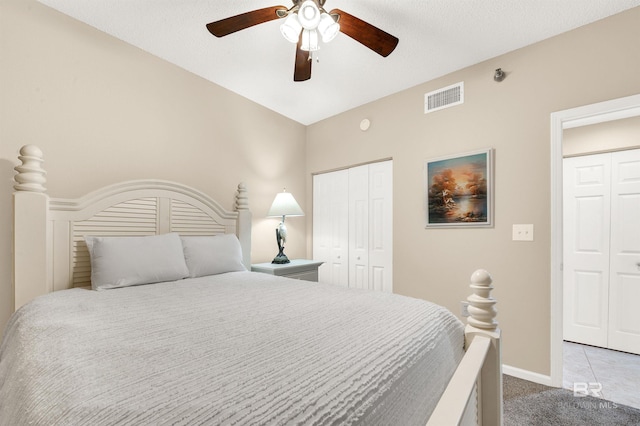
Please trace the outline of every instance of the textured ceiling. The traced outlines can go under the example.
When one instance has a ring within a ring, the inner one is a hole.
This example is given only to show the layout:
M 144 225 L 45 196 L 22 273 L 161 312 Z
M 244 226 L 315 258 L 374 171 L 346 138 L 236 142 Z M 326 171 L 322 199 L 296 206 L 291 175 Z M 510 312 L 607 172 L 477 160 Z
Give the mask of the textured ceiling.
M 400 41 L 395 51 L 384 59 L 342 33 L 321 48 L 313 62 L 311 79 L 304 82 L 293 82 L 295 46 L 284 39 L 279 30 L 280 20 L 268 22 L 221 38 L 213 37 L 204 27 L 207 23 L 252 10 L 275 5 L 291 6 L 290 1 L 254 0 L 38 0 L 49 6 L 168 61 L 296 121 L 307 125 L 399 91 L 639 5 L 639 0 L 326 0 L 326 10 L 339 8 L 396 36 Z

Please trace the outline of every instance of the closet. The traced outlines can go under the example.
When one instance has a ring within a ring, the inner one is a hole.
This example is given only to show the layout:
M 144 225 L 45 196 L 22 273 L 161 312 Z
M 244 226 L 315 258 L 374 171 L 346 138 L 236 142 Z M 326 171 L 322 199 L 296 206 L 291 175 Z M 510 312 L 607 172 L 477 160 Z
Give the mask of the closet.
M 563 160 L 564 197 L 563 208 L 564 249 L 563 282 L 564 339 L 581 343 L 640 354 L 640 310 L 636 307 L 640 296 L 640 149 L 630 150 L 568 158 Z
M 392 160 L 352 167 L 343 170 L 313 175 L 313 259 L 324 262 L 319 269 L 319 281 L 350 287 L 392 292 L 392 224 Z

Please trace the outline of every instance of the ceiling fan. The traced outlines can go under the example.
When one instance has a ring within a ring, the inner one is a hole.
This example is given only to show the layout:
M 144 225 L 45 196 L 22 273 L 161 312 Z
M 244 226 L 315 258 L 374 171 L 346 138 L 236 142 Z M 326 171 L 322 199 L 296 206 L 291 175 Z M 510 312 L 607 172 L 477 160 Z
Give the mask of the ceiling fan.
M 230 34 L 256 25 L 277 19 L 284 19 L 283 23 L 280 28 L 283 35 L 287 40 L 297 44 L 296 51 L 294 74 L 294 81 L 304 81 L 311 78 L 311 52 L 319 49 L 319 39 L 326 43 L 332 40 L 339 31 L 343 33 L 384 57 L 388 56 L 397 46 L 399 39 L 388 33 L 362 20 L 339 9 L 334 9 L 327 13 L 323 7 L 326 0 L 292 0 L 294 5 L 290 8 L 283 6 L 273 6 L 244 13 L 207 24 L 208 31 L 217 37 L 223 37 Z

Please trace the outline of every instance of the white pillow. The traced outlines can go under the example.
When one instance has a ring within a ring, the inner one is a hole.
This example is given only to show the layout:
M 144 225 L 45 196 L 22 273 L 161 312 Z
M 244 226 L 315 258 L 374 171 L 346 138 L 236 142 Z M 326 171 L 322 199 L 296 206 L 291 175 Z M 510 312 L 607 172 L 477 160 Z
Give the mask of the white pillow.
M 181 237 L 184 250 L 184 255 L 189 272 L 189 277 L 194 278 L 209 275 L 213 275 L 227 272 L 246 271 L 243 261 L 242 250 L 239 240 L 235 234 L 226 234 L 215 236 L 186 236 Z
M 85 237 L 85 241 L 89 250 L 91 265 L 91 278 L 92 288 L 96 290 L 123 287 L 142 284 L 177 280 L 187 277 L 189 272 L 186 265 L 179 235 L 173 233 L 161 235 L 138 237 Z

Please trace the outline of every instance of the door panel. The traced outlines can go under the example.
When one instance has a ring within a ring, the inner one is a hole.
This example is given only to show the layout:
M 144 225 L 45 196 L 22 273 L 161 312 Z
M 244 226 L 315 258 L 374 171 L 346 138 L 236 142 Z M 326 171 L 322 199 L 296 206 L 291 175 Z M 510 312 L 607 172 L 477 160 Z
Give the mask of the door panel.
M 610 301 L 609 348 L 640 354 L 640 309 L 636 306 L 640 300 L 640 150 L 613 152 L 612 156 L 611 249 Z
M 564 201 L 565 219 L 564 309 L 565 339 L 640 354 L 640 311 L 636 306 L 640 296 L 640 150 L 630 150 L 568 159 L 564 160 L 565 197 Z
M 318 269 L 318 281 L 337 285 L 348 286 L 348 183 L 348 172 L 346 170 L 318 175 L 313 176 L 313 259 L 325 262 Z
M 389 281 L 386 276 L 389 270 L 381 267 L 372 266 L 370 273 L 370 287 L 372 290 L 379 291 L 392 292 L 388 289 L 389 285 Z
M 350 261 L 349 270 L 349 287 L 369 289 L 369 276 L 368 272 L 369 260 L 369 165 L 364 165 L 349 169 L 349 257 Z
M 590 271 L 575 271 L 574 275 L 575 283 L 575 290 L 573 294 L 573 320 L 574 324 L 585 327 L 595 328 L 599 328 L 605 319 L 603 318 L 607 315 L 606 308 L 600 301 L 606 296 L 607 286 L 606 278 L 601 273 Z
M 387 292 L 393 292 L 393 234 L 393 169 L 391 161 L 369 164 L 369 260 L 370 288 Z
M 564 177 L 564 279 L 564 338 L 571 341 L 607 347 L 608 321 L 609 232 L 610 198 L 610 158 L 607 154 L 584 157 L 567 158 L 563 161 Z

